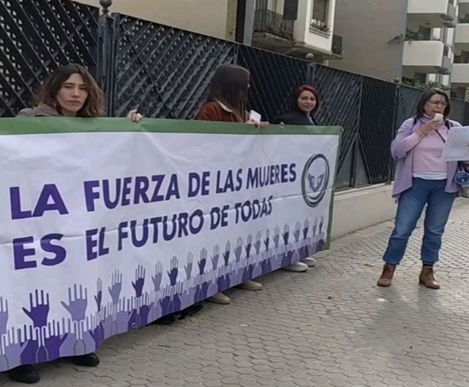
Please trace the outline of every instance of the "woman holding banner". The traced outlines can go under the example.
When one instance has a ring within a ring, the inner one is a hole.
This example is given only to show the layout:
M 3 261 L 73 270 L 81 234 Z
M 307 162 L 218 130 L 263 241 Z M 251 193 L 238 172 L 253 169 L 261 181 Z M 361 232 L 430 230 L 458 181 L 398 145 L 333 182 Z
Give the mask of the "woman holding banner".
M 244 123 L 252 124 L 257 126 L 264 127 L 267 123 L 258 123 L 248 118 L 247 107 L 248 92 L 250 85 L 250 75 L 249 71 L 242 67 L 233 65 L 222 65 L 217 70 L 212 80 L 207 101 L 202 107 L 196 116 L 196 120 L 221 122 Z M 218 293 L 206 300 L 213 303 L 225 305 L 230 304 L 230 298 L 222 293 Z M 259 291 L 263 289 L 262 284 L 252 281 L 247 281 L 237 287 L 246 290 L 255 291 Z
M 314 87 L 307 85 L 303 85 L 297 89 L 291 99 L 290 111 L 278 117 L 273 120 L 273 124 L 294 125 L 300 125 L 304 126 L 317 125 L 314 115 L 318 111 L 320 104 L 320 100 L 318 92 Z M 285 270 L 295 272 L 306 272 L 309 267 L 313 267 L 317 264 L 315 258 L 309 257 L 283 268 Z
M 102 92 L 89 72 L 82 66 L 75 64 L 70 64 L 56 70 L 49 77 L 42 86 L 37 98 L 37 105 L 33 108 L 25 109 L 19 112 L 18 117 L 69 117 L 92 118 L 104 116 Z M 23 383 L 30 384 L 39 382 L 40 374 L 32 364 L 26 364 L 7 371 L 12 380 Z M 95 367 L 100 363 L 99 357 L 94 353 L 72 357 L 71 361 L 78 366 Z M 126 116 L 136 123 L 143 117 L 134 109 Z M 33 312 L 28 312 L 23 308 L 30 318 L 34 318 Z M 21 358 L 26 359 L 27 346 Z M 40 301 L 45 305 L 46 300 Z

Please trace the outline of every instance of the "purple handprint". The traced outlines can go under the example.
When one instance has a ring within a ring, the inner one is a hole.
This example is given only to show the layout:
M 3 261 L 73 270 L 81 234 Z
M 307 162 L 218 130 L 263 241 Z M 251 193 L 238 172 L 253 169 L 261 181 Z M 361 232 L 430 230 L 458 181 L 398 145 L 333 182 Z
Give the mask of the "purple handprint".
M 110 295 L 112 299 L 112 303 L 116 306 L 119 302 L 119 299 L 122 288 L 122 284 L 123 276 L 117 269 L 112 275 L 112 282 L 111 287 L 107 287 Z
M 0 337 L 7 332 L 7 325 L 9 316 L 8 309 L 8 301 L 6 298 L 4 301 L 2 297 L 0 297 Z
M 282 267 L 286 267 L 291 265 L 292 264 L 292 260 L 294 252 L 293 251 L 289 251 L 285 253 L 283 253 L 282 266 Z
M 274 231 L 275 231 L 274 237 L 273 237 L 275 248 L 278 248 L 280 239 L 280 230 L 279 226 L 276 226 Z
M 73 288 L 73 296 L 72 293 L 72 288 L 68 288 L 68 298 L 69 302 L 68 306 L 63 300 L 61 303 L 64 308 L 69 312 L 72 318 L 72 321 L 77 321 L 77 322 L 85 320 L 86 315 L 87 301 L 87 290 L 85 287 L 84 292 L 81 284 L 78 288 L 76 283 Z
M 193 255 L 190 251 L 187 256 L 187 265 L 185 266 L 186 278 L 188 280 L 190 280 L 192 276 L 193 264 Z
M 24 308 L 22 308 L 24 312 L 33 322 L 34 328 L 39 328 L 43 327 L 47 325 L 47 321 L 49 310 L 49 295 L 47 292 L 45 295 L 42 289 L 40 293 L 37 289 L 35 292 L 35 298 L 33 301 L 33 293 L 30 293 L 30 311 Z
M 178 259 L 176 256 L 173 256 L 172 260 L 171 258 L 171 267 L 170 265 L 171 270 L 167 272 L 168 276 L 169 277 L 171 286 L 173 286 L 176 284 L 178 275 L 178 266 L 179 264 Z
M 303 234 L 303 239 L 306 240 L 308 236 L 309 228 L 310 224 L 308 219 L 306 219 L 304 223 Z
M 60 336 L 60 323 L 55 321 L 51 324 L 48 324 L 48 333 L 45 339 L 45 346 L 47 350 L 47 361 L 51 361 L 56 359 L 60 357 L 60 349 L 62 345 L 66 339 L 68 335 Z
M 231 251 L 231 244 L 228 240 L 225 247 L 225 252 L 223 254 L 224 262 L 225 266 L 228 266 L 229 262 L 230 255 Z
M 178 283 L 176 287 L 176 292 L 173 296 L 171 303 L 172 304 L 171 309 L 172 314 L 181 310 L 181 300 L 180 295 L 182 294 L 183 288 L 183 283 Z
M 324 216 L 321 216 L 321 218 L 319 226 L 319 233 L 322 233 L 323 229 L 324 221 Z
M 203 275 L 204 273 L 205 268 L 207 260 L 208 253 L 206 249 L 204 248 L 202 248 L 200 252 L 200 259 L 198 263 L 199 269 L 199 275 Z
M 210 283 L 209 282 L 205 282 L 201 285 L 197 285 L 196 288 L 196 290 L 194 296 L 194 303 L 198 303 L 201 302 L 207 298 L 208 291 Z
M 245 248 L 246 254 L 246 258 L 250 258 L 250 256 L 252 245 L 252 236 L 250 233 L 247 238 L 247 243 Z
M 225 290 L 230 288 L 230 279 L 228 275 L 223 273 L 223 268 L 220 268 L 219 271 L 219 277 L 217 278 L 217 282 L 218 292 L 221 292 Z
M 258 232 L 256 236 L 256 241 L 254 245 L 257 256 L 258 255 L 260 254 L 261 244 L 262 236 L 261 232 Z
M 264 240 L 265 251 L 268 252 L 270 243 L 270 232 L 268 228 L 266 231 L 266 238 Z
M 236 262 L 238 262 L 241 260 L 241 256 L 243 248 L 243 240 L 240 236 L 237 240 L 237 242 L 236 246 L 234 250 L 234 253 L 236 258 Z
M 138 298 L 142 296 L 145 279 L 146 270 L 143 266 L 139 265 L 135 270 L 135 282 L 132 282 L 132 285 L 135 291 L 136 297 Z
M 5 354 L 9 364 L 21 363 L 21 356 L 28 342 L 25 336 L 24 340 L 21 339 L 21 329 L 15 329 L 13 326 L 8 332 L 8 338 L 9 344 L 6 348 Z M 25 331 L 27 326 L 24 326 Z
M 130 331 L 147 325 L 148 323 L 150 310 L 153 308 L 153 304 L 150 303 L 150 296 L 147 292 L 141 298 L 142 302 L 140 306 L 136 305 L 130 307 L 130 301 L 129 304 L 128 309 L 131 310 L 128 325 L 128 330 Z
M 253 273 L 255 268 L 255 264 L 251 264 L 245 268 L 243 274 L 243 283 L 250 281 L 253 277 Z
M 157 292 L 160 290 L 163 272 L 163 266 L 161 262 L 159 260 L 155 265 L 155 272 L 154 276 L 151 277 L 154 287 L 154 291 Z
M 318 221 L 316 217 L 314 222 L 313 229 L 313 236 L 316 236 L 317 229 L 318 223 Z
M 171 313 L 171 300 L 170 293 L 171 289 L 168 285 L 167 287 L 163 288 L 163 296 L 159 301 L 162 311 L 162 316 L 164 316 Z
M 200 275 L 204 274 L 205 268 L 206 263 L 207 265 L 207 259 L 208 255 L 207 250 L 204 246 L 200 252 L 199 269 L 199 273 Z
M 285 224 L 284 229 L 283 237 L 284 245 L 288 245 L 289 239 L 289 235 L 290 231 L 289 226 L 288 224 Z
M 213 255 L 211 259 L 212 263 L 212 269 L 217 271 L 218 265 L 220 254 L 220 249 L 219 245 L 215 245 L 213 249 Z
M 298 222 L 296 222 L 295 227 L 293 234 L 294 236 L 295 242 L 299 242 L 301 230 L 301 224 Z
M 149 302 L 150 301 L 148 293 L 146 293 L 145 296 L 145 301 L 143 305 L 141 307 L 139 311 L 140 316 L 139 321 L 140 319 L 139 326 L 146 326 L 149 322 L 149 315 L 152 308 L 153 310 L 154 304 Z
M 97 310 L 100 311 L 101 311 L 102 303 L 102 285 L 103 287 L 102 280 L 99 278 L 98 277 L 97 284 L 97 293 L 94 297 L 95 301 L 97 305 Z
M 105 332 L 104 325 L 105 324 L 101 323 L 93 330 L 89 330 L 89 333 L 91 337 L 95 343 L 95 350 L 97 350 L 100 346 L 104 340 L 105 336 Z
M 272 266 L 271 261 L 270 259 L 266 259 L 260 263 L 261 265 L 262 273 L 263 275 L 271 272 L 272 270 Z

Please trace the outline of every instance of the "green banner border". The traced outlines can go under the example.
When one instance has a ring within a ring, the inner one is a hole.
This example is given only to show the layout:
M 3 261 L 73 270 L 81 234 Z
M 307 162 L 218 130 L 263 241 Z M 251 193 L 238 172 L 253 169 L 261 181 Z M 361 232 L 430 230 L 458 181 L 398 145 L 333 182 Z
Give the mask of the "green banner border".
M 339 126 L 294 126 L 270 125 L 263 129 L 256 128 L 251 125 L 232 123 L 223 123 L 203 121 L 153 119 L 144 119 L 138 124 L 131 123 L 128 119 L 116 118 L 80 119 L 72 118 L 34 117 L 36 118 L 4 118 L 0 120 L 0 135 L 18 135 L 64 133 L 86 133 L 139 132 L 162 133 L 185 133 L 247 135 L 342 135 L 343 129 Z M 58 125 L 61 129 L 57 130 Z

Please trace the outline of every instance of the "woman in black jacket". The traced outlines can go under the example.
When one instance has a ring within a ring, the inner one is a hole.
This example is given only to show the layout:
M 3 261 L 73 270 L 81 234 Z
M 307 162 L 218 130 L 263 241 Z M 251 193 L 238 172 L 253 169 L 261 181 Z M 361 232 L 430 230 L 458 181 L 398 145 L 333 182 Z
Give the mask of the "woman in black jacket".
M 314 115 L 319 109 L 320 102 L 319 95 L 316 89 L 308 85 L 303 85 L 297 89 L 292 98 L 291 107 L 289 112 L 274 119 L 273 124 L 296 125 L 308 126 L 313 125 L 317 125 Z M 296 272 L 303 272 L 307 271 L 309 267 L 314 267 L 316 263 L 316 259 L 309 257 L 284 268 L 286 270 Z
M 297 89 L 293 96 L 290 111 L 287 113 L 275 118 L 272 124 L 298 125 L 302 125 L 306 126 L 311 125 L 317 125 L 314 116 L 319 108 L 320 104 L 319 94 L 314 87 L 307 85 L 303 85 Z

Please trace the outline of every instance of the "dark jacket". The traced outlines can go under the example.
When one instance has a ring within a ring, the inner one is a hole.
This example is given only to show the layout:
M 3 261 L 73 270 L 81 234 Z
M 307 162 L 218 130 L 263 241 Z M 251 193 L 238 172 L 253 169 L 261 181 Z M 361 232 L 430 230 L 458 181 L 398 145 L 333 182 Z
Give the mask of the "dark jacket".
M 20 111 L 17 116 L 22 118 L 27 117 L 61 117 L 61 114 L 54 108 L 48 105 L 40 103 L 37 107 L 31 108 L 27 108 Z
M 302 112 L 298 111 L 292 111 L 290 112 L 275 118 L 272 123 L 274 124 L 297 125 L 309 126 L 312 125 L 318 125 L 312 116 L 312 120 L 309 120 L 307 116 Z

